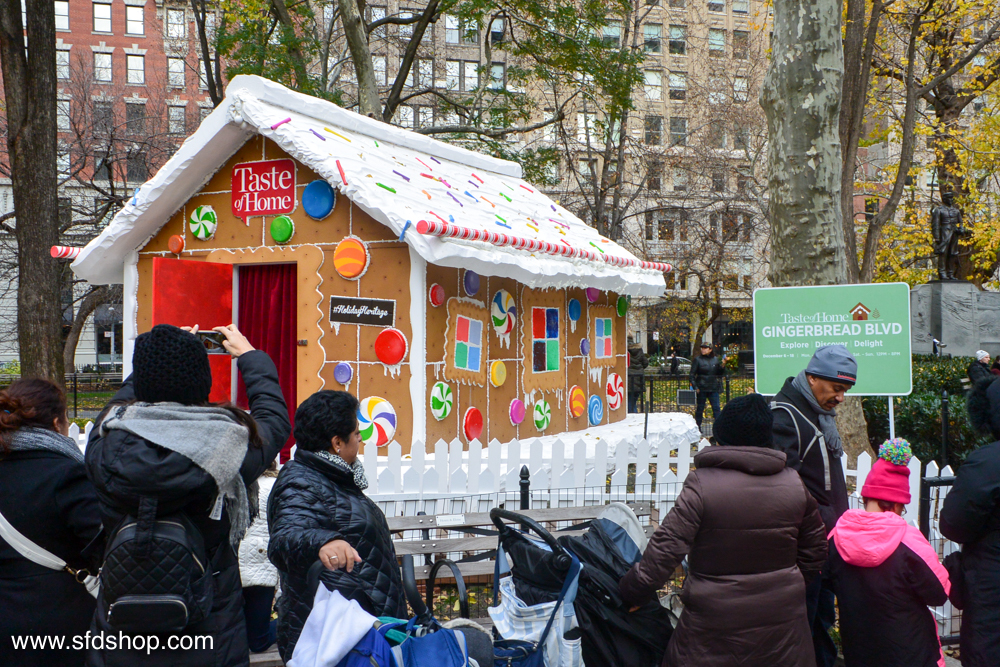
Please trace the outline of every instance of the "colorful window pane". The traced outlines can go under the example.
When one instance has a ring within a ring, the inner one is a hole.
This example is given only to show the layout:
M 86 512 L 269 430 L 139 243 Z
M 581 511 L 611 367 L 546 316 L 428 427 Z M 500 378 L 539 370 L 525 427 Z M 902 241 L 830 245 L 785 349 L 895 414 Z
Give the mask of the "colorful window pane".
M 596 358 L 601 359 L 612 357 L 612 335 L 613 327 L 611 318 L 597 318 L 595 321 L 595 340 L 594 349 Z
M 454 364 L 457 369 L 479 372 L 482 364 L 482 337 L 483 325 L 482 321 L 468 318 L 463 316 L 458 316 L 456 324 Z
M 559 308 L 552 308 L 534 307 L 532 311 L 532 367 L 534 372 L 541 372 L 558 371 L 560 367 L 559 319 Z

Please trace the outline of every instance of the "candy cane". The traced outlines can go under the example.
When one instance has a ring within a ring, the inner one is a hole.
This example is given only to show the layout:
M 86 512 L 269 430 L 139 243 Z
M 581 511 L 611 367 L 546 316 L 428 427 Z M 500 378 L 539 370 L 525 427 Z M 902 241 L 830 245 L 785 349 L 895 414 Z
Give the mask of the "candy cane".
M 83 249 L 82 247 L 72 247 L 55 245 L 51 247 L 50 252 L 52 258 L 63 259 L 76 259 Z
M 633 266 L 665 272 L 673 271 L 673 267 L 668 263 L 643 261 L 606 254 L 602 254 L 558 244 L 488 231 L 468 228 L 443 222 L 420 220 L 416 227 L 419 234 L 485 242 L 498 246 L 507 246 L 522 250 L 569 257 L 579 257 L 596 262 L 601 261 L 616 266 Z

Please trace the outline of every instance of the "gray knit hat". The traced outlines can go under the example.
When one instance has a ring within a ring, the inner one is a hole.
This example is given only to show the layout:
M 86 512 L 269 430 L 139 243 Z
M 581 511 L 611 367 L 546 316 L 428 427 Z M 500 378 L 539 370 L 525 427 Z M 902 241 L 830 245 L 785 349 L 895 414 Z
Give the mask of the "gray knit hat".
M 810 375 L 836 382 L 844 382 L 853 385 L 857 382 L 857 361 L 844 345 L 829 345 L 817 349 L 806 368 L 805 372 Z

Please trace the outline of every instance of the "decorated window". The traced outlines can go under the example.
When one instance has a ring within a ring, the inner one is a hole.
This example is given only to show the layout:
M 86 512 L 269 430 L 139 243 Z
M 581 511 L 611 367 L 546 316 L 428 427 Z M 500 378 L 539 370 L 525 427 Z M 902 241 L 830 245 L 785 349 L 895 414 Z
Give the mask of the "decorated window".
M 485 326 L 490 317 L 489 311 L 483 303 L 470 299 L 452 298 L 447 301 L 448 319 L 444 342 L 443 372 L 445 380 L 469 385 L 484 386 L 487 380 L 488 350 Z
M 560 369 L 561 348 L 560 343 L 560 320 L 558 308 L 534 307 L 532 311 L 532 368 L 535 373 L 556 371 Z
M 613 325 L 612 318 L 606 317 L 597 317 L 595 320 L 595 327 L 594 356 L 598 359 L 605 359 L 613 357 Z
M 483 321 L 459 315 L 456 322 L 456 338 L 454 356 L 454 365 L 456 369 L 479 373 L 482 366 L 482 343 Z

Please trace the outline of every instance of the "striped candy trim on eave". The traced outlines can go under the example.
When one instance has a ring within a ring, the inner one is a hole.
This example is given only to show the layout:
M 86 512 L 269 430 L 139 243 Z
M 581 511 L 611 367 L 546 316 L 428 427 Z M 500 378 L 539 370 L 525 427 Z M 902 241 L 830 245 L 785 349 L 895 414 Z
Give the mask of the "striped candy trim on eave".
M 617 266 L 632 266 L 664 272 L 672 271 L 673 267 L 667 263 L 645 261 L 589 251 L 555 243 L 484 230 L 477 230 L 442 222 L 422 220 L 415 225 L 418 233 L 425 235 L 479 241 L 498 246 L 573 258 L 577 257 L 596 262 L 602 262 Z

